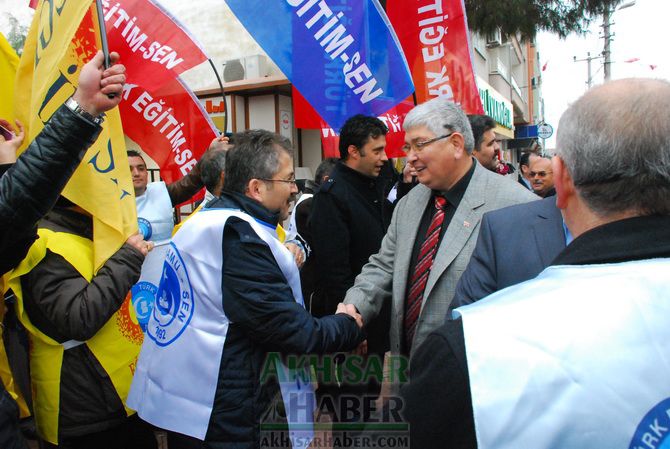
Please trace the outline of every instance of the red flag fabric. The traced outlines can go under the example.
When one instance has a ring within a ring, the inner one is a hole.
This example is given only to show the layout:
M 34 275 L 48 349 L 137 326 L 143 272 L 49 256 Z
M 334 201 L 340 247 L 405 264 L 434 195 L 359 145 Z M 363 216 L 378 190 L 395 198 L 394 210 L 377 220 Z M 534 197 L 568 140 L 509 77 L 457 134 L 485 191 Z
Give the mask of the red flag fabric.
M 178 75 L 208 59 L 203 49 L 180 23 L 158 4 L 150 0 L 102 0 L 109 47 L 111 51 L 117 51 L 127 69 L 127 82 L 137 84 L 149 89 L 154 89 L 173 79 Z
M 632 58 L 630 58 L 623 61 L 626 63 L 633 63 L 639 61 L 640 59 L 636 57 Z
M 389 131 L 386 137 L 386 147 L 385 151 L 388 158 L 405 157 L 405 153 L 401 150 L 404 143 L 404 132 L 402 129 L 402 124 L 407 113 L 414 107 L 413 102 L 408 99 L 402 102 L 390 110 L 378 117 L 388 127 Z M 322 120 L 323 126 L 321 128 L 321 135 L 324 157 L 340 157 L 339 148 L 339 137 L 332 128 L 325 127 L 325 123 Z
M 547 60 L 542 67 L 541 71 L 546 71 L 548 64 L 548 60 Z
M 397 34 L 409 64 L 416 90 L 417 102 L 421 103 L 439 96 L 448 98 L 460 105 L 467 114 L 480 114 L 484 113 L 475 78 L 471 57 L 467 24 L 463 0 L 437 0 L 429 2 L 413 2 L 405 0 L 387 0 L 387 13 Z
M 182 177 L 192 169 L 218 133 L 207 113 L 192 93 L 178 78 L 166 83 L 159 89 L 151 90 L 130 83 L 124 86 L 123 99 L 119 105 L 125 134 L 142 148 L 160 166 L 162 179 L 169 184 Z
M 40 0 L 29 0 L 29 2 L 28 6 L 33 9 L 35 10 L 37 8 L 39 1 Z

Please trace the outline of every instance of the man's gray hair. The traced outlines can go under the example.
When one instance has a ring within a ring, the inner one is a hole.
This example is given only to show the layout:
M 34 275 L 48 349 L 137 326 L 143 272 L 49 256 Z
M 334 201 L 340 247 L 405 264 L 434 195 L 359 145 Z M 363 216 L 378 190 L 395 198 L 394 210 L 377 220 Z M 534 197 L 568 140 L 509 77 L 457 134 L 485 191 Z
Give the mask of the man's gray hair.
M 272 179 L 280 169 L 280 153 L 285 152 L 291 157 L 293 153 L 292 146 L 288 139 L 278 134 L 264 130 L 248 130 L 234 135 L 231 140 L 233 147 L 226 152 L 226 172 L 224 180 L 224 190 L 245 194 L 249 182 L 253 179 Z
M 618 212 L 633 211 L 640 215 L 670 215 L 670 116 L 668 109 L 670 102 L 670 83 L 662 80 L 640 79 L 627 79 L 611 82 L 593 89 L 570 106 L 560 119 L 557 136 L 557 155 L 564 161 L 579 194 L 593 211 L 600 215 L 607 215 Z
M 404 131 L 413 128 L 423 126 L 427 127 L 437 137 L 452 132 L 458 132 L 464 136 L 465 148 L 468 154 L 471 154 L 474 147 L 474 139 L 469 121 L 466 115 L 459 106 L 452 102 L 443 98 L 438 97 L 429 101 L 416 106 L 406 115 L 403 126 Z

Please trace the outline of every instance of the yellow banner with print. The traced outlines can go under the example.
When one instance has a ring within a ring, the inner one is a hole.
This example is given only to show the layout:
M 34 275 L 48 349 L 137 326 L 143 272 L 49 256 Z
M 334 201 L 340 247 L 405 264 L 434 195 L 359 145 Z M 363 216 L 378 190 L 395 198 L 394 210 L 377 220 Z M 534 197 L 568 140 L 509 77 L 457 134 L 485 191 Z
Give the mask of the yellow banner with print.
M 51 116 L 75 91 L 81 67 L 93 57 L 97 51 L 100 33 L 93 3 L 89 0 L 44 0 L 36 11 L 26 41 L 17 74 L 15 91 L 16 117 L 25 124 L 27 132 L 23 149 L 37 136 Z M 136 208 L 119 111 L 115 108 L 107 113 L 100 136 L 87 152 L 83 160 L 62 193 L 65 197 L 91 214 L 93 218 L 94 240 L 93 271 L 97 271 L 111 255 L 117 251 L 129 236 L 137 230 Z
M 0 33 L 0 96 L 3 100 L 0 103 L 0 117 L 9 121 L 13 124 L 14 115 L 12 97 L 13 97 L 15 77 L 19 62 L 19 58 L 16 52 L 11 46 L 2 33 Z

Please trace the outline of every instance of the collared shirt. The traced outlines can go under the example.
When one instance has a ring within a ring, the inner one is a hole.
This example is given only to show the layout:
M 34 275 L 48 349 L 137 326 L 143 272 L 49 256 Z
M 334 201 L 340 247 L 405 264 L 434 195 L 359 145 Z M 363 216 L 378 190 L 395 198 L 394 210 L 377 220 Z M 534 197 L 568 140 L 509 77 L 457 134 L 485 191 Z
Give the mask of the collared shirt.
M 411 278 L 415 268 L 420 248 L 424 241 L 426 233 L 436 210 L 434 205 L 436 195 L 441 195 L 446 198 L 448 203 L 445 208 L 445 212 L 444 219 L 440 233 L 438 243 L 438 247 L 466 191 L 475 169 L 475 163 L 473 159 L 472 165 L 468 172 L 448 191 L 434 191 L 424 211 L 412 252 L 408 274 L 407 288 L 410 289 Z

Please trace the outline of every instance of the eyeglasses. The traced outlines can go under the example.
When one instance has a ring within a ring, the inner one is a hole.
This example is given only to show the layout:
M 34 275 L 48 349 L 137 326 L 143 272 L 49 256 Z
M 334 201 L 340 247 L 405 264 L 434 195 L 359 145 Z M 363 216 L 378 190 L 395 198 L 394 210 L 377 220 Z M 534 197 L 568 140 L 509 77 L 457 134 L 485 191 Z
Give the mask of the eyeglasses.
M 541 171 L 537 172 L 531 171 L 529 174 L 531 178 L 536 177 L 536 176 L 542 178 L 546 177 L 547 175 L 552 173 L 552 171 Z
M 425 147 L 439 140 L 443 139 L 448 138 L 454 134 L 453 132 L 443 135 L 425 141 L 413 142 L 408 143 L 410 144 L 406 144 L 401 148 L 405 153 L 409 153 L 412 149 L 413 150 L 418 153 Z
M 261 178 L 257 178 L 262 181 L 273 182 L 278 182 L 291 184 L 296 185 L 296 179 L 285 180 L 283 179 L 273 179 Z

